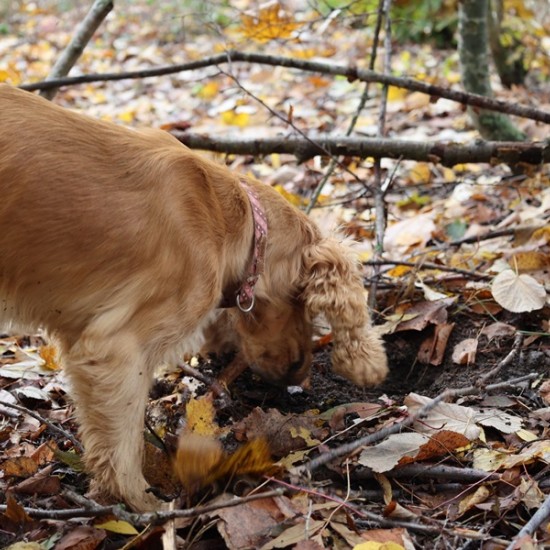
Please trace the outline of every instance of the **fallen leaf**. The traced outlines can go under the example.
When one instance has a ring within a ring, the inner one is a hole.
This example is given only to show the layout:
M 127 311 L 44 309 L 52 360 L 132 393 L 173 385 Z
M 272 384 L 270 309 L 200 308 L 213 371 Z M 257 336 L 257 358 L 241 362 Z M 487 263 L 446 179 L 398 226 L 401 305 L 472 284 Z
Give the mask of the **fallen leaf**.
M 186 406 L 186 419 L 187 423 L 186 430 L 187 433 L 194 433 L 200 435 L 217 435 L 220 431 L 219 427 L 215 421 L 216 412 L 213 403 L 213 398 L 208 395 L 197 399 L 193 398 L 189 400 Z
M 481 433 L 481 429 L 475 425 L 475 411 L 470 408 L 450 403 L 439 403 L 434 407 L 419 421 L 415 422 L 414 426 L 417 431 L 424 433 L 433 433 L 443 429 L 459 433 L 465 436 L 471 441 L 477 439 Z M 404 403 L 408 408 L 410 414 L 415 414 L 424 406 L 433 400 L 429 398 L 415 393 L 411 393 L 404 398 Z
M 441 365 L 443 361 L 447 345 L 448 340 L 455 325 L 455 323 L 443 323 L 435 326 L 434 329 L 433 334 L 430 335 L 422 342 L 417 355 L 419 361 L 424 364 L 430 364 L 436 366 Z
M 110 520 L 103 523 L 93 525 L 97 529 L 103 529 L 115 533 L 125 535 L 138 535 L 139 533 L 134 526 L 129 523 L 125 521 L 119 520 Z
M 494 298 L 498 304 L 509 311 L 516 313 L 527 312 L 540 309 L 545 306 L 547 294 L 545 288 L 535 279 L 529 275 L 525 274 L 518 274 L 510 268 L 496 275 L 492 283 L 491 290 Z
M 494 338 L 501 337 L 511 337 L 515 335 L 516 331 L 515 327 L 506 323 L 501 322 L 497 321 L 484 327 L 479 334 L 486 336 L 489 341 L 493 340 Z
M 464 365 L 471 365 L 475 363 L 478 341 L 476 338 L 470 338 L 460 341 L 462 342 L 457 343 L 453 350 L 452 356 L 452 360 L 455 364 Z
M 491 494 L 491 492 L 485 485 L 481 485 L 472 493 L 471 493 L 461 500 L 458 507 L 458 516 L 461 516 L 465 513 L 473 508 L 478 504 L 483 502 L 487 500 Z
M 108 534 L 103 530 L 81 525 L 77 527 L 62 537 L 55 546 L 55 550 L 72 550 L 79 549 L 92 550 L 98 548 Z

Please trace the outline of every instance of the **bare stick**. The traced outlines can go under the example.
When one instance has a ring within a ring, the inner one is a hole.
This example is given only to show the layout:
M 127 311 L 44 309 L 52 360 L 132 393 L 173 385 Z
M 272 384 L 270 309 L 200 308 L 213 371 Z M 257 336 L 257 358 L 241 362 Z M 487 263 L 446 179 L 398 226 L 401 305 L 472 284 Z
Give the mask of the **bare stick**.
M 544 142 L 494 142 L 478 141 L 468 144 L 459 144 L 452 142 L 437 142 L 402 140 L 387 138 L 348 137 L 323 134 L 317 135 L 310 135 L 306 138 L 285 136 L 274 138 L 255 139 L 238 137 L 232 138 L 213 137 L 174 130 L 171 133 L 184 144 L 191 148 L 231 154 L 249 154 L 257 156 L 269 155 L 273 153 L 292 154 L 304 161 L 315 156 L 346 156 L 402 159 L 438 163 L 448 167 L 468 162 L 499 164 L 497 163 L 515 164 L 520 163 L 538 165 L 550 162 L 550 145 Z
M 375 214 L 375 238 L 373 255 L 375 260 L 380 260 L 383 252 L 383 244 L 386 225 L 387 212 L 385 201 L 385 191 L 389 185 L 383 185 L 382 179 L 381 158 L 376 158 L 374 164 L 374 181 L 373 190 Z M 384 73 L 388 75 L 391 71 L 391 27 L 390 10 L 391 0 L 380 0 L 379 9 L 383 14 L 385 19 L 385 37 L 384 44 L 385 48 L 384 65 Z M 378 120 L 378 135 L 383 138 L 386 134 L 386 120 L 388 89 L 388 85 L 384 84 L 382 89 L 381 98 L 381 105 Z M 380 266 L 374 266 L 374 277 L 371 283 L 368 296 L 368 305 L 371 310 L 376 310 L 376 298 L 378 278 L 380 270 Z
M 273 498 L 285 494 L 285 489 L 278 489 L 250 495 L 246 497 L 236 497 L 230 500 L 209 505 L 200 506 L 192 508 L 171 510 L 139 514 L 127 511 L 120 505 L 103 506 L 69 489 L 65 489 L 63 495 L 80 506 L 76 509 L 49 510 L 24 507 L 25 512 L 30 516 L 36 518 L 44 518 L 62 519 L 74 517 L 97 517 L 111 514 L 122 520 L 135 525 L 161 524 L 174 518 L 195 517 L 224 508 L 238 506 L 245 503 L 266 498 Z M 7 505 L 0 505 L 0 512 L 6 512 Z
M 531 535 L 545 522 L 550 518 L 550 494 L 541 506 L 532 517 L 522 528 L 506 548 L 506 550 L 516 550 L 522 547 L 517 545 L 522 537 Z
M 467 105 L 510 114 L 550 124 L 550 112 L 469 93 L 437 86 L 407 77 L 399 77 L 388 74 L 381 74 L 371 70 L 358 68 L 352 65 L 343 65 L 277 56 L 229 50 L 225 53 L 219 54 L 197 61 L 143 70 L 68 77 L 19 86 L 29 91 L 47 89 L 83 83 L 143 78 L 172 74 L 220 65 L 225 63 L 244 62 L 287 67 L 309 72 L 345 76 L 350 80 L 359 80 L 365 82 L 375 82 L 419 92 L 435 97 L 441 97 Z
M 61 434 L 66 438 L 70 440 L 74 447 L 80 451 L 83 451 L 83 448 L 80 442 L 69 432 L 65 430 L 56 424 L 36 413 L 23 406 L 6 402 L 4 401 L 0 401 L 1 406 L 9 407 L 24 413 L 36 419 L 42 423 L 46 425 L 52 430 L 57 432 Z
M 67 75 L 78 59 L 89 41 L 95 32 L 107 15 L 113 9 L 113 2 L 110 0 L 95 0 L 92 6 L 84 19 L 77 27 L 75 33 L 66 47 L 54 65 L 46 81 L 53 80 Z M 59 88 L 53 87 L 46 90 L 44 88 L 40 93 L 40 95 L 50 100 L 55 96 Z

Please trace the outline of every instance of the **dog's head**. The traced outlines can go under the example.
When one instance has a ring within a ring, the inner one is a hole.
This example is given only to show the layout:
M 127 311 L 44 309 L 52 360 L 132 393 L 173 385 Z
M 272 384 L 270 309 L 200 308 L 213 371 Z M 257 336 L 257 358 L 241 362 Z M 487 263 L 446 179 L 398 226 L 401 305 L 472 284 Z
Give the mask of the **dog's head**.
M 334 371 L 360 386 L 370 386 L 382 382 L 388 372 L 386 356 L 381 337 L 370 323 L 362 277 L 355 255 L 348 247 L 329 237 L 301 247 L 297 263 L 294 256 L 291 265 L 281 261 L 266 273 L 267 285 L 262 285 L 262 296 L 258 297 L 252 311 L 247 313 L 235 308 L 224 310 L 216 324 L 207 331 L 206 349 L 215 352 L 237 350 L 252 369 L 268 381 L 280 385 L 299 385 L 307 381 L 311 364 L 313 320 L 322 314 L 331 326 L 333 343 L 332 364 Z M 279 297 L 270 300 L 266 287 Z

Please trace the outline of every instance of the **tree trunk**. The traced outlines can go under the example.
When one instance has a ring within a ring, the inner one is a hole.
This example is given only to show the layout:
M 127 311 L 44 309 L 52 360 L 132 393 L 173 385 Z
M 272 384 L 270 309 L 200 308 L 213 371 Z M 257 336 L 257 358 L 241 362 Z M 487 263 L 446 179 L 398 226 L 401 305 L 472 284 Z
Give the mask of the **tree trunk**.
M 463 86 L 466 91 L 492 97 L 492 92 L 489 75 L 488 56 L 488 31 L 487 27 L 488 13 L 488 0 L 462 0 L 459 4 L 459 54 Z M 484 139 L 500 141 L 519 141 L 524 140 L 526 136 L 516 128 L 509 118 L 501 114 L 487 111 L 468 108 L 468 112 L 476 128 Z

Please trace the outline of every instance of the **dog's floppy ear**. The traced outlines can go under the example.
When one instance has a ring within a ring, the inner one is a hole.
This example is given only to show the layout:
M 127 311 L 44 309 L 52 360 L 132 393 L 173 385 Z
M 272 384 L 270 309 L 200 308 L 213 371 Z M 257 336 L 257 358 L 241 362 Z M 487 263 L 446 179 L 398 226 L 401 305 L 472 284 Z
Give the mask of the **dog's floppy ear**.
M 334 371 L 360 386 L 374 385 L 383 381 L 388 371 L 387 360 L 382 340 L 376 329 L 371 326 L 361 274 L 356 256 L 350 248 L 331 238 L 325 238 L 316 243 L 306 246 L 303 252 L 301 282 L 302 292 L 301 296 L 311 317 L 323 314 L 331 325 L 333 338 L 332 366 Z

